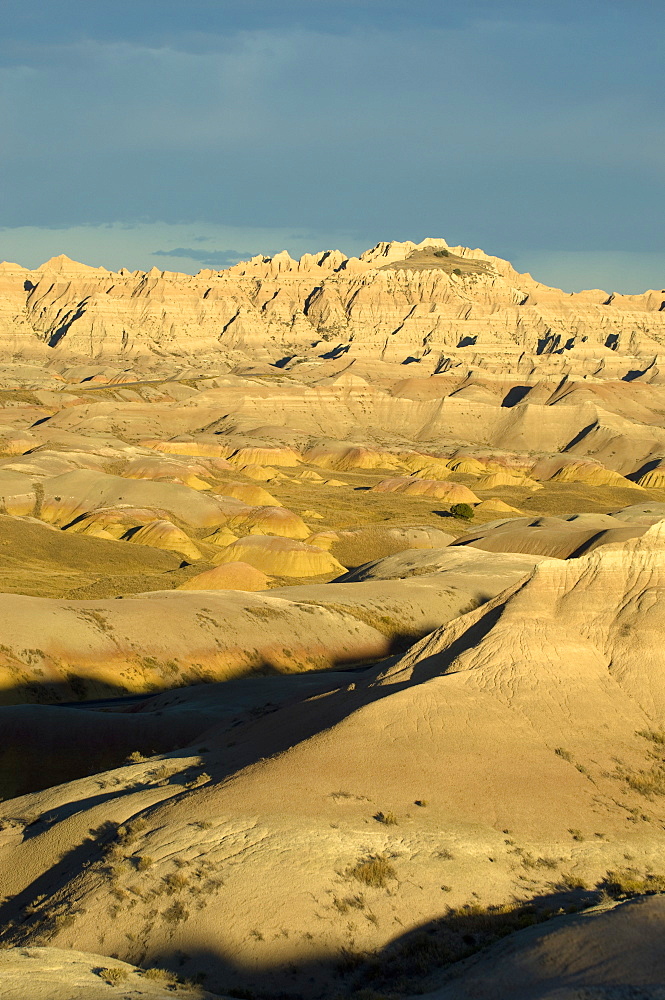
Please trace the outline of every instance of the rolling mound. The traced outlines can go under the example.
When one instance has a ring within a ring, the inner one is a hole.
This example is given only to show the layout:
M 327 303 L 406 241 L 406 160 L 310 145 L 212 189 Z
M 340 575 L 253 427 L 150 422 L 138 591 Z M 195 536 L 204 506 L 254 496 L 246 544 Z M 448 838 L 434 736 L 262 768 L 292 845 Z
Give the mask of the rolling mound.
M 117 772 L 103 807 L 85 805 L 97 776 L 11 802 L 12 821 L 2 859 L 11 895 L 5 906 L 9 943 L 112 950 L 129 962 L 186 952 L 185 971 L 250 983 L 252 989 L 330 989 L 340 975 L 336 957 L 342 949 L 376 953 L 406 927 L 446 919 L 444 907 L 485 906 L 586 891 L 592 902 L 610 867 L 625 870 L 627 853 L 634 871 L 660 870 L 662 809 L 659 729 L 665 709 L 661 647 L 665 528 L 658 523 L 637 539 L 600 548 L 577 560 L 542 560 L 521 581 L 424 638 L 403 655 L 327 693 L 278 705 L 269 715 L 212 723 L 197 739 L 198 752 L 138 764 Z M 88 837 L 99 816 L 126 825 Z M 79 810 L 58 821 L 63 793 Z M 49 901 L 33 901 L 38 870 Z M 40 839 L 40 852 L 23 831 L 28 821 Z M 110 905 L 102 883 L 125 903 Z M 60 911 L 72 914 L 65 925 L 56 921 Z M 29 916 L 18 919 L 19 908 L 29 905 Z

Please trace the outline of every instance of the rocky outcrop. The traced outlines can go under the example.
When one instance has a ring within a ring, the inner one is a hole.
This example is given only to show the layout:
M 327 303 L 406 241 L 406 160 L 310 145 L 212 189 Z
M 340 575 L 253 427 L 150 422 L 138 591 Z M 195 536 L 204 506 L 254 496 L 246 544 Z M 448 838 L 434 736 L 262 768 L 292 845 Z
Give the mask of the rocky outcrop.
M 60 255 L 33 271 L 8 263 L 0 265 L 0 339 L 4 348 L 18 354 L 65 354 L 86 357 L 249 352 L 274 361 L 286 355 L 361 355 L 398 363 L 420 359 L 433 369 L 451 359 L 484 356 L 485 365 L 516 368 L 533 354 L 610 376 L 647 368 L 657 376 L 657 357 L 665 340 L 664 292 L 648 291 L 641 295 L 615 295 L 597 289 L 569 295 L 516 272 L 508 262 L 465 247 L 449 248 L 443 239 L 428 239 L 419 243 L 381 243 L 356 259 L 331 250 L 293 260 L 285 251 L 272 257 L 258 256 L 217 273 L 206 269 L 195 276 L 170 272 L 111 272 L 82 265 Z

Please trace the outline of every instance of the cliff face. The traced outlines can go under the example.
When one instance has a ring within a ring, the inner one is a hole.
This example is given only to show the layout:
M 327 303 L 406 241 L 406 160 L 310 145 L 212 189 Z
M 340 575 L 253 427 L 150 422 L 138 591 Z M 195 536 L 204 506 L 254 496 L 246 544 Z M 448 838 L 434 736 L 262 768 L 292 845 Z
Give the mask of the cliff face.
M 272 361 L 293 354 L 309 356 L 347 354 L 398 363 L 417 359 L 433 370 L 446 366 L 446 359 L 473 358 L 499 370 L 514 369 L 524 355 L 548 356 L 560 370 L 560 359 L 595 373 L 599 366 L 613 368 L 621 356 L 652 364 L 665 341 L 665 292 L 648 291 L 641 295 L 613 295 L 596 289 L 571 295 L 538 283 L 527 274 L 518 274 L 508 262 L 465 247 L 448 247 L 442 239 L 429 239 L 420 243 L 382 243 L 355 259 L 336 251 L 306 255 L 296 262 L 285 251 L 271 258 L 258 256 L 220 272 L 205 270 L 194 276 L 169 272 L 111 272 L 82 265 L 60 256 L 31 271 L 12 264 L 0 264 L 0 339 L 4 351 L 24 355 L 106 356 L 151 354 L 250 353 Z

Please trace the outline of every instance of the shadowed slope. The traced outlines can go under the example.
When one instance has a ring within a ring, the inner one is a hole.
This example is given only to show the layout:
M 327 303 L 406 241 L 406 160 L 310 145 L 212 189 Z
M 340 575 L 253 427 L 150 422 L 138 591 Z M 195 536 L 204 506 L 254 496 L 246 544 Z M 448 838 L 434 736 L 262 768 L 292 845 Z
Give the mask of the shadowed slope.
M 112 865 L 98 842 L 76 847 L 96 823 L 86 810 L 40 834 L 40 861 L 48 871 L 67 843 L 92 863 L 50 876 L 51 908 L 78 902 L 69 927 L 50 923 L 41 905 L 8 934 L 10 942 L 47 941 L 97 951 L 110 950 L 131 961 L 178 950 L 193 954 L 212 976 L 232 957 L 251 987 L 306 989 L 309 975 L 330 986 L 331 967 L 315 963 L 344 949 L 375 951 L 405 929 L 439 918 L 445 904 L 494 903 L 546 893 L 556 884 L 602 880 L 609 865 L 622 866 L 628 853 L 636 869 L 662 868 L 663 799 L 645 781 L 659 779 L 658 744 L 646 737 L 661 726 L 665 705 L 662 635 L 665 574 L 665 524 L 658 524 L 639 539 L 600 549 L 576 561 L 543 560 L 524 580 L 479 608 L 434 632 L 397 661 L 359 676 L 347 685 L 278 707 L 267 716 L 214 723 L 201 735 L 203 776 L 191 783 L 192 757 L 169 757 L 186 775 L 166 788 L 130 785 L 103 807 L 107 815 L 142 817 L 133 837 L 117 840 Z M 27 846 L 15 837 L 0 858 L 24 904 L 35 891 L 21 869 Z M 111 919 L 102 884 L 135 900 L 130 915 L 118 909 Z M 53 790 L 7 804 L 13 815 L 41 813 L 40 799 Z M 382 875 L 364 882 L 362 865 L 376 860 Z M 136 890 L 135 870 L 142 856 L 151 858 Z M 86 795 L 84 780 L 71 785 L 67 795 Z M 211 885 L 200 897 L 202 873 Z

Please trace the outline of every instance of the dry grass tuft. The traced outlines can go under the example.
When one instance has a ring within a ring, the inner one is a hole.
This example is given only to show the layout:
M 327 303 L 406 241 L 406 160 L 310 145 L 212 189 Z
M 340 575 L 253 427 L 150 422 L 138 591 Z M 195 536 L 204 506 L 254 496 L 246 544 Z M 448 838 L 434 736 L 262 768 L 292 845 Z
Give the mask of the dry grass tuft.
M 116 986 L 128 979 L 129 975 L 128 971 L 121 967 L 109 967 L 100 969 L 98 974 L 102 978 L 110 985 Z
M 625 869 L 609 870 L 606 874 L 605 879 L 600 883 L 600 887 L 610 896 L 614 899 L 639 895 L 665 892 L 665 875 L 658 875 L 651 873 L 642 874 L 634 869 L 626 868 Z
M 661 765 L 648 770 L 643 770 L 630 774 L 625 775 L 625 779 L 630 787 L 646 797 L 650 798 L 654 795 L 665 795 L 665 768 Z
M 375 855 L 359 861 L 346 871 L 347 877 L 353 878 L 366 885 L 375 888 L 385 888 L 388 879 L 396 879 L 396 871 L 384 855 Z
M 177 923 L 186 921 L 189 916 L 189 912 L 185 906 L 179 901 L 175 901 L 163 912 L 162 916 L 167 922 L 176 924 Z

